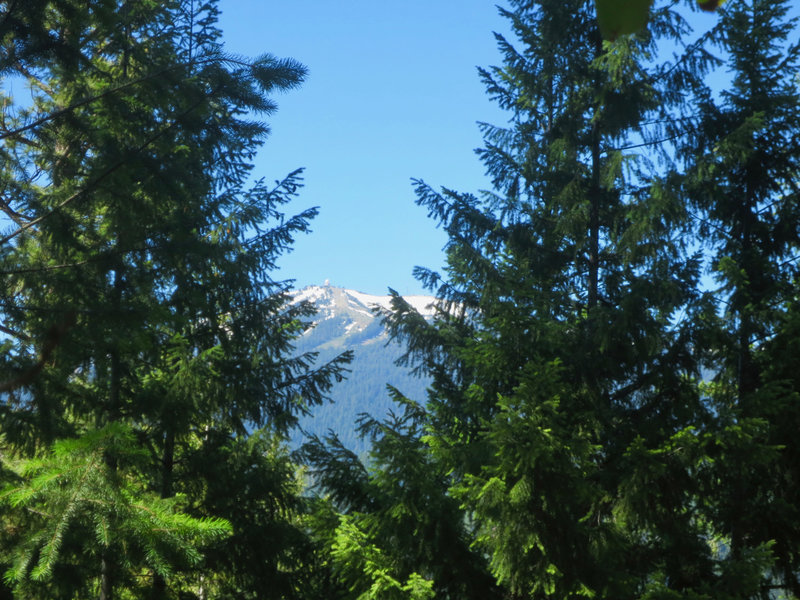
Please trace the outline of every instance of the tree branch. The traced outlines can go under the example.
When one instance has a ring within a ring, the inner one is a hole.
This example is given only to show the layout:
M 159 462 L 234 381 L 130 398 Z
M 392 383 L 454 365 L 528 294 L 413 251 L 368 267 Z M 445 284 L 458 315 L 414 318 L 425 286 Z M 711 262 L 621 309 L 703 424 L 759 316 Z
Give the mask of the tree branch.
M 161 76 L 170 71 L 182 68 L 224 59 L 224 57 L 218 56 L 213 56 L 199 60 L 193 60 L 186 63 L 180 63 L 166 67 L 140 78 L 109 89 L 99 94 L 82 99 L 75 103 L 44 116 L 28 124 L 13 130 L 4 132 L 0 136 L 0 140 L 17 136 L 26 131 L 33 129 L 67 114 L 81 107 L 99 100 L 125 89 Z
M 126 164 L 127 160 L 121 160 L 116 163 L 107 169 L 85 187 L 79 190 L 42 215 L 26 223 L 11 233 L 0 239 L 1 246 L 63 208 L 90 191 L 120 168 Z M 137 147 L 135 151 L 140 152 L 166 133 L 177 123 L 180 118 L 185 117 L 204 102 L 206 98 L 201 98 L 185 111 L 179 115 L 170 124 L 146 139 L 144 143 Z

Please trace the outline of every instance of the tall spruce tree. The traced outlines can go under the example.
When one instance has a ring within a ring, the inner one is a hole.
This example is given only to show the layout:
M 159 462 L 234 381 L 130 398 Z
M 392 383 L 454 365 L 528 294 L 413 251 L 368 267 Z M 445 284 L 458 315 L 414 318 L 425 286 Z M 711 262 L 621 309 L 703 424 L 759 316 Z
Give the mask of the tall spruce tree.
M 449 234 L 445 275 L 420 269 L 417 276 L 439 294 L 441 312 L 430 324 L 397 297 L 389 325 L 409 346 L 408 359 L 432 376 L 427 438 L 434 456 L 452 476 L 450 492 L 462 501 L 478 530 L 476 543 L 489 554 L 494 575 L 513 598 L 657 598 L 702 597 L 728 586 L 696 502 L 700 490 L 695 475 L 704 461 L 702 434 L 713 415 L 697 390 L 698 366 L 692 351 L 697 339 L 686 312 L 696 310 L 700 259 L 690 246 L 690 225 L 664 140 L 681 138 L 687 118 L 685 96 L 712 61 L 699 42 L 670 64 L 657 64 L 658 42 L 679 43 L 690 29 L 669 6 L 655 8 L 648 32 L 604 43 L 598 31 L 592 3 L 581 0 L 512 1 L 503 13 L 510 21 L 517 43 L 498 37 L 504 65 L 481 73 L 491 96 L 512 115 L 508 127 L 483 126 L 486 144 L 480 152 L 495 189 L 476 196 L 416 183 L 419 201 Z
M 709 477 L 706 501 L 709 516 L 728 549 L 728 560 L 737 565 L 755 555 L 774 558 L 773 567 L 753 573 L 756 591 L 739 597 L 769 597 L 776 588 L 800 597 L 797 463 L 797 355 L 789 352 L 795 343 L 800 243 L 800 197 L 796 181 L 800 166 L 800 112 L 798 20 L 788 15 L 792 2 L 744 0 L 726 4 L 721 14 L 721 34 L 713 38 L 725 58 L 731 83 L 717 94 L 707 92 L 697 133 L 690 138 L 685 155 L 691 177 L 686 188 L 701 221 L 701 238 L 707 240 L 716 288 L 713 292 L 718 301 L 703 315 L 708 334 L 705 359 L 714 381 L 708 386 L 708 399 L 719 420 L 719 429 L 708 451 L 715 459 Z
M 5 480 L 1 562 L 15 597 L 83 598 L 152 597 L 292 597 L 297 587 L 289 575 L 305 542 L 291 520 L 298 501 L 293 468 L 275 440 L 292 425 L 298 412 L 320 401 L 342 368 L 342 358 L 314 370 L 311 356 L 291 357 L 291 343 L 310 307 L 288 305 L 287 284 L 271 278 L 275 261 L 315 214 L 314 209 L 286 218 L 280 206 L 294 197 L 302 181 L 298 171 L 271 186 L 260 180 L 250 185 L 251 159 L 269 130 L 252 116 L 268 115 L 276 108 L 269 96 L 297 85 L 306 73 L 300 64 L 267 55 L 251 60 L 225 54 L 220 43 L 215 2 L 142 2 L 38 0 L 0 4 L 3 88 L 2 209 L 10 220 L 1 240 L 3 345 L 2 365 L 2 474 Z M 30 103 L 17 92 L 22 80 L 31 88 Z

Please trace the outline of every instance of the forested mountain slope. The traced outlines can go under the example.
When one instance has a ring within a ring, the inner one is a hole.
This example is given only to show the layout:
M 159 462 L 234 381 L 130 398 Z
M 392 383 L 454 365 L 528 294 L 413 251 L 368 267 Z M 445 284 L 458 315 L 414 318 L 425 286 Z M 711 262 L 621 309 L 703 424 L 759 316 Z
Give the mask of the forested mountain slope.
M 298 353 L 320 352 L 319 361 L 324 362 L 347 350 L 353 350 L 354 356 L 347 379 L 332 388 L 330 403 L 313 408 L 310 414 L 300 419 L 300 426 L 303 431 L 321 436 L 333 431 L 338 435 L 345 446 L 359 454 L 366 450 L 367 444 L 358 438 L 355 432 L 355 424 L 359 414 L 366 412 L 380 420 L 394 407 L 386 388 L 388 383 L 410 398 L 424 402 L 428 380 L 413 376 L 409 369 L 395 364 L 404 349 L 399 343 L 390 341 L 379 314 L 374 311 L 375 307 L 389 309 L 390 297 L 370 295 L 329 285 L 307 287 L 295 293 L 295 302 L 310 301 L 319 309 L 313 318 L 314 326 L 305 331 L 296 344 Z M 410 296 L 404 298 L 424 315 L 430 316 L 433 312 L 431 305 L 435 298 L 424 296 Z M 301 431 L 293 435 L 293 446 L 303 441 Z

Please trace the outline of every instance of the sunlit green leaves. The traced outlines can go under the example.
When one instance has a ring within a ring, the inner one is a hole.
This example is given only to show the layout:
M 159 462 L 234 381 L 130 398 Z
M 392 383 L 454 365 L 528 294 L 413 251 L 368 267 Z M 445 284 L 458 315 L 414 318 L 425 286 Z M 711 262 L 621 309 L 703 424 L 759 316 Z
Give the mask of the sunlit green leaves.
M 331 558 L 334 570 L 340 573 L 344 580 L 349 582 L 353 600 L 428 600 L 434 599 L 433 581 L 427 580 L 414 571 L 404 581 L 393 576 L 392 561 L 385 553 L 371 543 L 367 537 L 348 516 L 341 516 L 331 551 Z
M 125 548 L 129 560 L 138 555 L 141 566 L 148 566 L 165 577 L 173 571 L 176 559 L 188 565 L 197 565 L 202 557 L 200 547 L 230 535 L 231 527 L 227 521 L 216 518 L 196 519 L 185 513 L 186 499 L 180 496 L 163 499 L 142 487 L 137 478 L 137 469 L 146 457 L 130 429 L 120 424 L 113 424 L 77 438 L 56 442 L 48 453 L 41 458 L 18 461 L 15 468 L 23 484 L 6 486 L 0 497 L 5 506 L 33 514 L 34 525 L 14 552 L 12 565 L 5 575 L 6 582 L 20 586 L 27 577 L 36 582 L 48 579 L 61 555 L 65 537 L 74 532 L 85 535 L 85 552 L 99 556 L 106 547 L 119 551 Z

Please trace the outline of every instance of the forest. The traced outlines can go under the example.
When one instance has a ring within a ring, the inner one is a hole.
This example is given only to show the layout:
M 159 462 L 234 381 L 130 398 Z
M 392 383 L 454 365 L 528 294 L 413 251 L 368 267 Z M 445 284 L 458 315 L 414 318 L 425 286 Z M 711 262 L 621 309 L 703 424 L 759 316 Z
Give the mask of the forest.
M 290 302 L 290 282 L 276 277 L 276 262 L 309 227 L 318 209 L 287 213 L 287 204 L 302 193 L 302 170 L 271 183 L 253 170 L 253 158 L 267 136 L 277 94 L 301 86 L 308 70 L 293 58 L 232 56 L 222 47 L 216 0 L 0 0 L 0 162 L 0 347 L 0 599 L 345 600 L 770 600 L 800 598 L 800 34 L 793 0 L 728 0 L 716 11 L 714 28 L 693 32 L 694 3 L 655 0 L 646 25 L 630 33 L 600 31 L 593 0 L 505 0 L 499 9 L 514 35 L 497 37 L 501 64 L 478 71 L 488 94 L 509 116 L 503 125 L 481 124 L 484 146 L 478 151 L 493 189 L 469 193 L 416 180 L 411 193 L 448 237 L 444 270 L 416 269 L 415 276 L 438 298 L 436 316 L 427 320 L 396 294 L 383 322 L 407 350 L 400 360 L 431 381 L 425 397 L 409 398 L 389 387 L 396 408 L 386 419 L 363 415 L 357 426 L 371 451 L 359 458 L 333 434 L 288 450 L 299 416 L 313 412 L 348 374 L 349 352 L 327 358 L 294 350 L 315 309 Z M 712 69 L 727 73 L 721 89 L 708 85 Z

